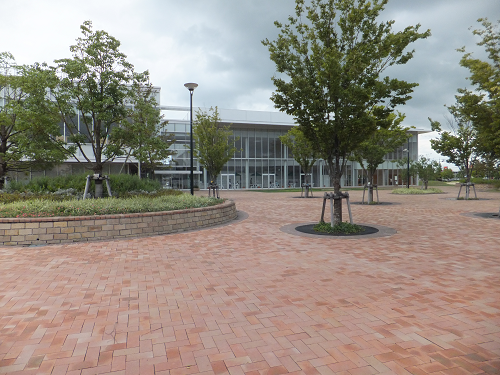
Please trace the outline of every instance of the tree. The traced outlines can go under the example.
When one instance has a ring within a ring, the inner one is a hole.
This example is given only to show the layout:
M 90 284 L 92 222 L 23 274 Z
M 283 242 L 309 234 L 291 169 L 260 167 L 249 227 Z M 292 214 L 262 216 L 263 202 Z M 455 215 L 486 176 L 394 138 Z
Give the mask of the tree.
M 441 171 L 441 167 L 437 161 L 430 160 L 430 159 L 423 156 L 419 156 L 421 157 L 415 162 L 415 167 L 419 177 L 423 181 L 424 185 L 424 189 L 427 190 L 428 186 L 428 182 L 437 178 Z
M 414 160 L 408 160 L 408 155 L 407 157 L 393 161 L 394 162 L 398 165 L 400 172 L 399 171 L 401 178 L 401 183 L 405 182 L 409 185 L 410 178 L 415 178 L 417 174 L 416 163 Z
M 313 143 L 328 166 L 330 179 L 333 183 L 335 195 L 340 194 L 340 181 L 343 174 L 348 156 L 379 127 L 375 118 L 386 118 L 397 105 L 404 104 L 417 84 L 387 77 L 381 77 L 382 72 L 390 66 L 404 64 L 412 58 L 414 51 L 405 51 L 409 44 L 430 35 L 430 31 L 418 33 L 420 25 L 410 26 L 399 32 L 391 32 L 394 21 L 378 22 L 379 15 L 389 0 L 312 0 L 308 7 L 303 0 L 296 0 L 296 16 L 289 16 L 289 24 L 274 23 L 281 32 L 275 41 L 264 40 L 263 44 L 268 47 L 271 59 L 276 65 L 278 75 L 272 78 L 276 89 L 271 98 L 277 108 L 293 116 L 307 138 Z M 334 224 L 342 222 L 342 201 L 336 198 L 334 206 Z M 384 109 L 376 107 L 382 104 Z
M 0 190 L 4 185 L 5 179 L 8 173 L 16 171 L 21 172 L 46 168 L 63 161 L 66 156 L 65 144 L 60 138 L 60 129 L 57 108 L 47 95 L 47 90 L 54 90 L 58 79 L 45 64 L 23 65 L 17 65 L 12 55 L 8 53 L 0 53 L 0 112 Z
M 207 171 L 210 181 L 216 181 L 224 166 L 233 156 L 236 151 L 235 143 L 239 138 L 232 138 L 233 133 L 229 130 L 229 126 L 224 126 L 220 124 L 220 117 L 216 106 L 214 111 L 212 107 L 209 112 L 198 110 L 196 114 L 196 118 L 193 124 L 193 138 L 195 147 L 193 155 L 197 158 L 199 162 Z
M 452 169 L 445 167 L 441 172 L 440 176 L 442 180 L 451 180 L 453 177 L 454 179 L 454 173 Z
M 77 39 L 77 44 L 70 47 L 73 57 L 54 61 L 58 64 L 55 70 L 61 78 L 57 89 L 53 93 L 68 135 L 68 141 L 76 145 L 82 156 L 83 160 L 74 154 L 76 160 L 89 163 L 95 174 L 102 175 L 104 164 L 126 153 L 125 140 L 118 129 L 131 123 L 127 121 L 132 93 L 130 88 L 134 85 L 146 85 L 148 81 L 148 72 L 138 74 L 134 73 L 133 65 L 126 60 L 126 56 L 119 51 L 120 42 L 105 31 L 92 31 L 92 22 L 86 21 L 80 26 L 83 36 Z M 95 180 L 95 197 L 102 197 L 102 180 Z
M 155 98 L 154 88 L 151 83 L 143 84 L 139 85 L 136 81 L 132 86 L 131 97 L 131 106 L 126 126 L 120 127 L 116 130 L 119 139 L 124 139 L 125 146 L 129 148 L 126 160 L 132 155 L 138 162 L 139 170 L 138 176 L 141 177 L 141 166 L 146 170 L 151 171 L 156 167 L 162 165 L 164 160 L 175 153 L 168 148 L 175 142 L 173 134 L 165 134 L 168 121 L 164 120 Z
M 279 137 L 282 143 L 286 145 L 291 152 L 295 160 L 300 165 L 305 176 L 305 183 L 308 184 L 308 176 L 310 173 L 314 164 L 318 158 L 318 154 L 317 152 L 311 143 L 297 126 L 288 131 L 285 135 Z
M 355 149 L 352 155 L 352 159 L 358 162 L 361 166 L 363 170 L 367 175 L 369 184 L 373 186 L 373 177 L 376 173 L 378 166 L 384 162 L 385 155 L 393 151 L 406 142 L 411 135 L 408 132 L 410 128 L 401 126 L 405 116 L 400 113 L 397 115 L 392 113 L 386 118 L 382 120 L 388 122 L 388 124 L 379 124 L 378 129 Z M 368 203 L 373 202 L 373 190 L 371 187 L 368 191 Z
M 456 123 L 449 119 L 449 124 L 453 132 L 443 131 L 440 123 L 429 118 L 431 122 L 432 130 L 439 132 L 439 138 L 430 140 L 432 149 L 447 158 L 447 162 L 455 165 L 459 167 L 466 179 L 466 182 L 469 183 L 472 176 L 473 167 L 479 157 L 479 152 L 476 131 L 470 122 L 461 122 L 464 121 L 462 116 L 457 116 L 459 122 Z
M 458 51 L 465 52 L 459 64 L 468 69 L 472 75 L 468 78 L 475 87 L 475 91 L 470 91 L 466 89 L 458 89 L 457 105 L 450 107 L 455 116 L 455 111 L 461 116 L 465 116 L 472 124 L 477 131 L 478 145 L 488 158 L 500 159 L 500 89 L 500 38 L 499 21 L 494 25 L 486 19 L 478 19 L 483 28 L 474 30 L 473 34 L 480 36 L 481 40 L 477 45 L 484 47 L 488 55 L 489 62 L 474 58 L 472 53 L 466 53 L 465 46 Z

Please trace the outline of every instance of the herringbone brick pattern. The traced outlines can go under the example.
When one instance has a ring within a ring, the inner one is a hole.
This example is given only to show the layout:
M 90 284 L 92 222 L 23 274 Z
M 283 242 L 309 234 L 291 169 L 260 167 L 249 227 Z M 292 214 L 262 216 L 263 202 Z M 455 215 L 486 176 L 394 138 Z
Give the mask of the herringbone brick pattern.
M 495 212 L 500 206 L 500 194 L 480 192 L 481 197 L 491 199 L 465 202 L 449 200 L 459 189 L 451 186 L 444 195 L 398 197 L 381 190 L 380 199 L 401 204 L 378 206 L 353 206 L 354 221 L 389 226 L 399 232 L 390 237 L 364 239 L 308 238 L 288 234 L 278 230 L 285 224 L 318 221 L 321 209 L 322 199 L 296 199 L 292 193 L 223 192 L 223 196 L 234 199 L 238 209 L 249 213 L 249 218 L 226 226 L 188 233 L 137 239 L 25 248 L 0 248 L 0 374 L 171 374 L 225 374 L 236 375 L 321 374 L 363 375 L 376 374 L 500 374 L 500 220 L 465 217 L 462 212 Z M 360 191 L 351 193 L 352 201 L 361 200 Z

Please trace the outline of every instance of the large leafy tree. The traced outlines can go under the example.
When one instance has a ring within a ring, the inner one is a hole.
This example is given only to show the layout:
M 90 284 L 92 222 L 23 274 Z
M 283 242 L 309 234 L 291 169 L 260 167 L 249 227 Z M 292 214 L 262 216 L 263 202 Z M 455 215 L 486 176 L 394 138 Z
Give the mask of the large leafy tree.
M 481 37 L 481 41 L 476 43 L 487 51 L 488 60 L 484 61 L 474 57 L 472 53 L 466 53 L 465 47 L 458 50 L 465 53 L 460 61 L 460 65 L 468 69 L 471 75 L 469 79 L 476 90 L 458 89 L 457 105 L 450 107 L 452 113 L 456 112 L 460 116 L 466 116 L 477 130 L 478 142 L 483 153 L 489 158 L 500 159 L 500 39 L 500 21 L 494 24 L 485 19 L 478 19 L 483 28 L 474 30 L 473 33 Z
M 405 49 L 412 43 L 430 35 L 430 31 L 419 32 L 420 25 L 410 26 L 399 32 L 392 32 L 394 21 L 380 22 L 380 14 L 389 0 L 311 0 L 310 5 L 305 5 L 305 0 L 296 0 L 295 16 L 289 16 L 289 24 L 275 23 L 280 32 L 275 41 L 264 40 L 263 44 L 268 47 L 271 60 L 275 62 L 278 75 L 272 78 L 276 89 L 272 97 L 275 107 L 293 116 L 306 136 L 316 147 L 328 165 L 330 180 L 333 184 L 335 195 L 340 193 L 340 182 L 348 156 L 378 129 L 376 118 L 386 118 L 397 105 L 405 104 L 416 84 L 381 75 L 389 66 L 405 64 L 413 57 L 414 51 Z M 334 206 L 334 224 L 342 221 L 342 200 L 336 199 Z
M 12 55 L 8 53 L 0 53 L 0 190 L 3 186 L 8 172 L 36 170 L 46 168 L 63 161 L 67 155 L 64 142 L 59 138 L 60 130 L 57 108 L 47 95 L 48 90 L 52 90 L 56 87 L 57 79 L 53 72 L 43 64 L 25 65 L 17 65 Z
M 410 128 L 401 126 L 405 116 L 400 113 L 391 113 L 384 119 L 378 121 L 384 122 L 379 124 L 378 129 L 372 134 L 355 149 L 352 155 L 353 159 L 358 162 L 366 173 L 368 178 L 367 182 L 373 185 L 373 179 L 379 165 L 383 163 L 385 155 L 395 150 L 406 142 L 411 135 L 408 132 Z M 373 199 L 373 190 L 369 188 L 368 199 L 369 204 Z
M 80 26 L 83 36 L 77 39 L 77 44 L 70 46 L 73 57 L 57 60 L 56 71 L 61 78 L 58 87 L 54 92 L 54 98 L 58 105 L 68 136 L 68 141 L 76 145 L 82 156 L 74 155 L 77 160 L 88 163 L 95 174 L 102 174 L 104 164 L 126 153 L 126 140 L 122 137 L 123 133 L 116 130 L 120 127 L 127 126 L 129 113 L 130 101 L 133 94 L 130 89 L 136 84 L 140 85 L 148 83 L 148 73 L 138 74 L 134 72 L 133 65 L 126 60 L 126 55 L 119 51 L 120 42 L 103 30 L 93 31 L 91 21 L 86 21 Z M 102 180 L 95 183 L 95 197 L 102 197 Z
M 472 176 L 473 167 L 479 159 L 480 151 L 477 136 L 477 132 L 470 121 L 464 121 L 463 117 L 459 116 L 456 122 L 452 120 L 448 121 L 452 131 L 443 131 L 440 122 L 430 120 L 433 131 L 437 131 L 439 135 L 438 138 L 430 140 L 432 149 L 447 158 L 447 162 L 458 166 L 466 179 L 466 182 L 469 183 Z
M 143 79 L 133 82 L 130 98 L 131 105 L 126 125 L 116 129 L 116 137 L 124 140 L 125 145 L 128 149 L 126 161 L 131 156 L 135 158 L 138 162 L 139 170 L 139 179 L 141 175 L 141 168 L 147 171 L 151 171 L 156 167 L 161 166 L 168 157 L 175 153 L 168 148 L 174 143 L 174 135 L 166 133 L 166 127 L 168 123 L 164 118 L 157 104 L 155 97 L 155 89 L 151 83 L 141 84 L 137 83 Z
M 295 160 L 300 165 L 305 176 L 305 183 L 308 184 L 308 176 L 310 173 L 314 164 L 318 158 L 318 153 L 311 143 L 297 126 L 288 131 L 285 135 L 279 137 L 282 143 L 286 145 L 291 152 Z
M 210 181 L 216 181 L 224 166 L 234 155 L 237 150 L 235 143 L 239 138 L 234 138 L 232 131 L 229 130 L 229 126 L 223 126 L 220 122 L 220 118 L 217 107 L 208 111 L 198 110 L 193 125 L 193 138 L 195 145 L 193 155 L 197 158 L 199 162 L 207 171 Z

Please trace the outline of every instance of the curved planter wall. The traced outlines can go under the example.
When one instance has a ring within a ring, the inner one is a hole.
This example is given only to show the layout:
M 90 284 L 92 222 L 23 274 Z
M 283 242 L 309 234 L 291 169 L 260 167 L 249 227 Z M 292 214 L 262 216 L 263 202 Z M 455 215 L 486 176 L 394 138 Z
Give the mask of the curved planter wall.
M 237 215 L 234 201 L 227 201 L 222 204 L 209 207 L 172 211 L 129 214 L 91 216 L 71 217 L 25 218 L 0 218 L 0 245 L 19 245 L 24 246 L 42 244 L 51 244 L 97 240 L 104 240 L 175 233 L 195 229 L 213 226 L 233 220 Z

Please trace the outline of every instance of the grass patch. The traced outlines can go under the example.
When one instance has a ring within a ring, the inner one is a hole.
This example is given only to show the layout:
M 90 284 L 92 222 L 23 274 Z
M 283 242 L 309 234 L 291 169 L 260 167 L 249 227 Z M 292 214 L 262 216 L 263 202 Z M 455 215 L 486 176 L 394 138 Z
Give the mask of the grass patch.
M 348 234 L 353 234 L 362 232 L 364 229 L 363 227 L 355 224 L 351 224 L 347 222 L 342 222 L 337 224 L 332 227 L 330 223 L 320 222 L 313 227 L 314 231 L 323 233 Z
M 182 193 L 179 195 L 170 195 L 148 196 L 144 195 L 127 198 L 110 198 L 96 199 L 55 201 L 46 199 L 33 199 L 0 205 L 0 218 L 23 218 L 65 216 L 86 216 L 150 212 L 170 211 L 183 209 L 213 206 L 224 202 L 220 199 L 194 196 Z
M 437 188 L 429 188 L 426 190 L 421 189 L 417 188 L 397 188 L 392 191 L 392 194 L 409 195 L 430 194 L 436 194 L 443 193 L 443 191 Z

